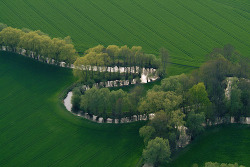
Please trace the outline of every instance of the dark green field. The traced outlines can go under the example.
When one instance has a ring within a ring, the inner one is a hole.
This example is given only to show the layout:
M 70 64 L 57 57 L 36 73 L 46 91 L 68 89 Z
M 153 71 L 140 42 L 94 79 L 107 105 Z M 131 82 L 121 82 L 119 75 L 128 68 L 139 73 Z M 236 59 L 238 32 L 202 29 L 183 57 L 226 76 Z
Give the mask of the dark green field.
M 210 128 L 207 131 L 191 144 L 186 147 L 186 148 L 175 155 L 173 163 L 169 164 L 169 167 L 192 167 L 192 164 L 196 163 L 200 165 L 204 165 L 204 163 L 209 161 L 223 163 L 234 163 L 236 162 L 241 165 L 248 167 L 250 166 L 250 125 L 225 125 L 223 126 L 218 126 Z
M 138 128 L 143 125 L 139 123 L 123 125 L 101 125 L 75 117 L 67 111 L 59 100 L 59 96 L 66 88 L 72 84 L 74 80 L 70 70 L 56 67 L 40 63 L 28 58 L 8 53 L 0 52 L 0 166 L 87 166 L 91 167 L 98 166 L 135 166 L 140 158 L 141 153 L 143 146 L 143 141 L 138 135 Z
M 71 36 L 78 51 L 82 52 L 89 48 L 99 44 L 108 45 L 114 44 L 119 45 L 138 46 L 142 46 L 147 53 L 158 53 L 159 48 L 164 47 L 169 50 L 171 57 L 171 62 L 174 63 L 169 69 L 171 74 L 175 74 L 188 71 L 199 66 L 206 60 L 205 55 L 212 51 L 213 48 L 220 47 L 230 43 L 245 56 L 250 56 L 250 0 L 146 0 L 64 0 L 0 0 L 0 21 L 11 26 L 19 28 L 25 27 L 34 30 L 41 30 L 54 37 L 60 37 Z

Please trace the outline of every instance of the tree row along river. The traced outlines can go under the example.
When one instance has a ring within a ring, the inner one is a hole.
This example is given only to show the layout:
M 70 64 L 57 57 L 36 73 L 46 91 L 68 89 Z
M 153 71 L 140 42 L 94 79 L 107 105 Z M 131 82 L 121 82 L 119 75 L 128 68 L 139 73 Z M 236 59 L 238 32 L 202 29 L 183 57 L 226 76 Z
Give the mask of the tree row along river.
M 96 116 L 94 115 L 92 116 L 87 113 L 84 113 L 80 112 L 76 114 L 72 112 L 72 105 L 71 101 L 73 94 L 74 93 L 72 91 L 68 92 L 66 97 L 64 100 L 64 105 L 68 111 L 77 116 L 79 116 L 98 123 L 126 123 L 144 120 L 152 119 L 155 115 L 150 113 L 148 117 L 146 114 L 142 115 L 134 115 L 131 117 L 125 117 L 120 119 L 113 119 L 109 118 L 105 120 L 101 117 Z M 144 83 L 152 82 L 156 81 L 159 77 L 157 74 L 157 70 L 152 68 L 143 68 L 141 73 L 140 82 L 135 79 L 132 80 L 131 84 Z M 128 72 L 128 68 L 130 72 L 135 73 L 139 73 L 139 67 L 134 68 L 134 67 L 120 67 L 118 68 L 117 66 L 113 67 L 107 67 L 89 66 L 87 67 L 83 67 L 83 69 L 92 68 L 93 71 L 97 71 L 99 70 L 102 72 L 106 72 L 104 71 L 111 72 L 109 71 L 114 72 L 124 73 Z M 109 81 L 97 83 L 94 83 L 93 86 L 98 87 L 118 87 L 127 86 L 130 84 L 129 80 L 116 80 L 112 81 Z M 21 48 L 21 52 L 15 52 L 26 57 L 29 57 L 48 64 L 55 65 L 56 65 L 54 59 L 50 60 L 48 58 L 44 61 L 40 59 L 39 60 L 40 56 L 36 57 L 34 56 L 34 52 L 30 51 L 30 55 L 26 56 L 26 50 Z M 73 64 L 67 64 L 64 62 L 59 62 L 58 66 L 65 68 L 69 68 L 73 69 L 75 68 Z M 90 89 L 90 85 L 83 85 L 82 87 L 86 90 Z M 1 50 L 3 51 L 7 51 L 7 47 L 6 46 L 2 46 Z

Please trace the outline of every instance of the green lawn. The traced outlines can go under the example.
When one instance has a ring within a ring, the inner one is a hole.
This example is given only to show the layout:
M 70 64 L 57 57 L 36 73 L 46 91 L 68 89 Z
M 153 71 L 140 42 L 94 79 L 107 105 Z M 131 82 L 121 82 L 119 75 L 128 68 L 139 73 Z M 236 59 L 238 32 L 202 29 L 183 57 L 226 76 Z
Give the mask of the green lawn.
M 233 45 L 245 56 L 250 55 L 250 19 L 250 0 L 149 0 L 77 0 L 0 0 L 0 21 L 14 27 L 22 28 L 25 27 L 34 30 L 39 29 L 54 37 L 64 37 L 70 35 L 78 51 L 83 51 L 88 48 L 101 44 L 106 46 L 111 44 L 132 46 L 137 45 L 142 46 L 146 52 L 157 54 L 159 48 L 164 47 L 168 49 L 171 55 L 171 62 L 174 63 L 170 69 L 170 74 L 177 74 L 191 70 L 195 67 L 199 66 L 206 60 L 205 55 L 209 53 L 214 47 L 221 47 L 229 43 Z
M 143 141 L 138 134 L 138 129 L 145 123 L 137 123 L 122 125 L 102 125 L 85 120 L 74 116 L 67 111 L 59 100 L 60 94 L 69 86 L 74 82 L 71 70 L 48 65 L 14 54 L 0 52 L 0 166 L 87 166 L 91 167 L 110 166 L 118 167 L 123 166 L 135 166 L 140 158 L 143 146 Z
M 238 164 L 243 165 L 247 167 L 250 166 L 250 125 L 226 125 L 222 126 L 210 127 L 207 131 L 191 144 L 186 147 L 186 148 L 175 155 L 172 163 L 167 166 L 172 167 L 192 167 L 192 164 L 196 163 L 200 165 L 204 165 L 204 163 L 209 161 L 223 163 L 233 163 L 237 162 Z

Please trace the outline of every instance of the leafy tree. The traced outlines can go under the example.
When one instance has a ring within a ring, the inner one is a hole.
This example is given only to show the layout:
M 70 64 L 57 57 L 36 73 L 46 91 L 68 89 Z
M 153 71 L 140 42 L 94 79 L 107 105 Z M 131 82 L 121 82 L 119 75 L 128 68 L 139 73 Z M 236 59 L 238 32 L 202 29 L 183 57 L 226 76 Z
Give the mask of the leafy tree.
M 31 29 L 26 28 L 22 28 L 21 30 L 26 33 L 28 33 L 32 31 Z
M 48 49 L 52 43 L 52 41 L 50 37 L 45 35 L 44 34 L 40 40 L 40 51 L 41 55 L 45 58 L 48 58 L 50 53 L 50 50 Z
M 168 78 L 166 78 L 161 81 L 161 89 L 164 91 L 174 91 L 181 92 L 183 90 L 183 86 L 179 81 L 179 76 L 171 76 Z
M 165 91 L 173 91 L 179 94 L 181 94 L 190 87 L 189 79 L 188 79 L 187 75 L 183 74 L 179 75 L 173 76 L 171 76 L 162 80 L 161 83 L 160 90 Z M 152 89 L 156 89 L 155 87 Z
M 244 116 L 250 116 L 250 84 L 249 80 L 245 79 L 240 79 L 238 85 L 238 87 L 241 91 L 241 100 L 243 107 L 242 106 L 242 111 Z
M 67 44 L 72 44 L 73 43 L 71 38 L 72 37 L 68 36 L 64 38 L 64 40 L 66 43 Z
M 235 86 L 231 89 L 231 93 L 230 100 L 228 102 L 228 107 L 230 114 L 230 115 L 235 117 L 238 122 L 241 115 L 242 117 L 242 109 L 243 105 L 241 99 L 241 95 L 242 91 Z
M 171 148 L 172 149 L 174 150 L 176 147 L 176 140 L 178 139 L 179 135 L 177 128 L 184 125 L 185 123 L 185 121 L 183 120 L 185 116 L 180 110 L 176 110 L 176 111 L 169 112 L 167 113 L 162 111 L 158 112 L 156 112 L 154 118 L 150 121 L 149 125 L 151 125 L 155 130 L 155 135 L 159 137 L 167 138 L 169 140 Z
M 147 93 L 147 94 L 145 98 L 141 100 L 140 105 L 138 109 L 139 109 L 140 113 L 150 113 L 155 112 L 160 110 L 164 110 L 165 106 L 164 101 L 166 97 L 166 92 L 160 91 L 162 92 L 157 92 L 150 90 Z
M 162 164 L 167 163 L 170 159 L 171 152 L 170 149 L 169 143 L 167 139 L 163 139 L 163 138 L 156 137 L 156 138 L 150 141 L 149 141 L 147 146 L 143 151 L 143 156 L 145 163 L 151 164 L 157 167 L 158 166 Z
M 205 117 L 203 113 L 199 113 L 195 114 L 195 112 L 191 111 L 188 115 L 187 119 L 187 123 L 186 124 L 190 133 L 192 138 L 195 138 L 196 137 L 204 131 L 204 128 L 202 124 L 205 122 Z
M 151 139 L 155 132 L 155 131 L 154 127 L 150 126 L 144 126 L 140 128 L 139 132 L 140 136 L 144 138 L 144 142 L 146 146 L 148 142 L 150 139 Z
M 110 107 L 109 107 L 111 102 L 110 99 L 110 92 L 108 88 L 101 88 L 103 89 L 99 89 L 99 91 L 100 97 L 99 95 L 100 100 L 98 104 L 95 104 L 99 106 L 99 110 L 98 110 L 100 115 L 105 119 L 107 119 L 107 113 Z
M 163 111 L 158 111 L 160 112 L 156 112 L 154 118 L 151 120 L 150 125 L 153 126 L 156 131 L 156 135 L 160 137 L 164 137 L 167 138 L 167 133 L 173 129 L 172 125 L 171 127 L 170 117 Z
M 81 80 L 79 81 L 83 81 L 87 82 L 90 76 L 90 70 L 91 68 L 89 64 L 91 63 L 89 62 L 90 60 L 85 57 L 79 57 L 79 59 L 78 57 L 74 63 L 74 67 L 75 67 L 73 70 L 73 74 Z
M 87 54 L 92 52 L 99 53 L 103 52 L 104 48 L 104 46 L 102 45 L 98 45 L 92 48 L 90 48 L 84 52 Z
M 9 46 L 11 50 L 15 52 L 16 51 L 16 47 L 17 47 L 20 41 L 21 36 L 25 33 L 20 30 L 15 28 L 9 27 L 5 28 L 0 32 L 0 38 L 2 42 L 5 46 Z
M 89 113 L 90 114 L 97 115 L 98 113 L 98 111 L 99 97 L 100 99 L 98 89 L 95 87 L 92 88 L 86 91 L 84 95 L 82 96 L 81 101 L 81 108 L 83 108 L 85 112 Z
M 144 54 L 141 50 L 143 49 L 142 48 L 138 46 L 134 46 L 130 49 L 127 45 L 119 47 L 115 45 L 111 45 L 106 48 L 102 45 L 98 45 L 98 46 L 91 48 L 86 51 L 83 59 L 87 60 L 91 69 L 93 75 L 93 70 L 94 66 L 97 66 L 97 70 L 99 73 L 99 77 L 101 78 L 101 72 L 105 73 L 102 76 L 104 80 L 106 76 L 105 74 L 109 71 L 110 78 L 111 77 L 116 77 L 112 72 L 112 68 L 108 68 L 111 67 L 118 67 L 117 78 L 117 79 L 121 79 L 124 76 L 127 80 L 129 78 L 130 81 L 134 78 L 141 74 L 143 68 L 147 68 L 158 67 L 157 64 L 157 60 L 155 56 L 150 54 Z M 124 67 L 126 72 L 125 72 L 122 77 L 119 71 L 121 67 Z M 87 66 L 85 65 L 87 63 L 81 62 L 85 64 L 78 63 L 81 61 L 77 61 L 77 65 L 78 65 L 77 69 L 80 69 L 81 64 L 82 65 Z M 99 67 L 105 67 L 104 71 Z M 92 79 L 94 79 L 92 74 Z
M 152 90 L 150 90 L 149 92 L 148 90 L 146 97 L 143 99 L 141 101 L 138 110 L 142 113 L 150 113 L 162 110 L 167 111 L 171 111 L 177 109 L 181 102 L 182 102 L 182 98 L 180 95 L 176 95 L 176 93 L 171 91 L 165 92 L 162 91 L 156 92 Z
M 128 95 L 129 104 L 129 108 L 131 115 L 133 114 L 137 114 L 138 117 L 139 113 L 140 112 L 137 112 L 139 101 L 140 103 L 140 100 L 144 93 L 144 87 L 142 86 L 135 86 L 130 92 Z
M 182 97 L 181 95 L 177 95 L 175 92 L 169 91 L 165 93 L 165 98 L 163 102 L 164 102 L 164 111 L 170 112 L 171 111 L 178 109 L 182 101 Z
M 125 92 L 121 89 L 117 90 L 119 91 L 111 91 L 110 98 L 112 99 L 110 100 L 113 104 L 111 105 L 111 109 L 113 118 L 119 118 L 119 120 L 122 116 L 122 113 L 128 111 L 128 104 L 129 104 L 128 102 L 127 93 Z
M 106 50 L 106 51 L 110 57 L 111 61 L 112 61 L 111 66 L 112 67 L 116 66 L 115 65 L 116 60 L 115 62 L 116 58 L 117 59 L 119 52 L 120 48 L 118 46 L 114 45 L 109 45 Z M 111 68 L 109 69 L 111 70 Z M 110 72 L 111 75 L 111 71 Z
M 81 95 L 81 93 L 79 89 L 74 89 L 73 91 L 73 95 L 71 100 L 72 106 L 72 111 L 74 112 L 78 112 L 80 109 Z
M 204 83 L 197 83 L 199 84 L 195 85 L 190 89 L 189 88 L 188 94 L 188 98 L 190 106 L 190 107 L 193 106 L 195 111 L 197 112 L 200 109 L 209 105 L 210 103 L 210 99 L 209 101 L 208 95 L 206 91 Z
M 218 59 L 208 61 L 208 62 L 201 66 L 200 70 L 200 74 L 201 78 L 205 85 L 209 96 L 210 101 L 214 104 L 215 104 L 217 117 L 218 116 L 222 116 L 224 115 L 226 111 L 224 103 L 225 96 L 224 91 L 226 85 L 223 81 L 225 80 L 226 76 L 230 75 L 230 68 L 231 64 L 223 57 Z

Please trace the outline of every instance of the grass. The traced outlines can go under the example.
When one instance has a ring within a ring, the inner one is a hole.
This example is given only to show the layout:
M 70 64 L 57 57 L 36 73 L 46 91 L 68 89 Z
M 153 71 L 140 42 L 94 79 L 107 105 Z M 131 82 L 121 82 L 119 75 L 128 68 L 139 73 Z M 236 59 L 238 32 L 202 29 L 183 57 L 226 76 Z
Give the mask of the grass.
M 82 166 L 135 166 L 140 158 L 143 145 L 143 141 L 138 134 L 138 129 L 145 123 L 136 123 L 123 125 L 97 124 L 74 116 L 68 112 L 58 98 L 63 91 L 75 81 L 70 70 L 48 65 L 14 54 L 4 52 L 0 52 L 0 149 L 0 166 Z
M 106 0 L 38 0 L 2 0 L 0 3 L 0 21 L 14 27 L 22 28 L 25 27 L 34 30 L 39 29 L 55 37 L 60 37 L 71 36 L 78 51 L 82 51 L 99 44 L 108 45 L 112 44 L 133 46 L 134 45 L 142 46 L 147 53 L 157 54 L 160 47 L 165 47 L 170 51 L 172 67 L 170 69 L 171 74 L 177 74 L 189 71 L 201 65 L 206 59 L 205 55 L 209 53 L 214 47 L 221 47 L 229 43 L 233 45 L 245 56 L 249 56 L 250 52 L 250 30 L 246 27 L 250 27 L 250 4 L 248 0 L 188 0 L 184 1 L 178 0 L 128 0 L 124 1 Z
M 250 125 L 237 125 L 228 125 L 211 127 L 203 134 L 194 141 L 183 150 L 177 153 L 173 158 L 173 162 L 168 165 L 170 167 L 192 167 L 193 164 L 196 163 L 200 166 L 209 161 L 223 163 L 233 163 L 237 162 L 238 164 L 246 166 L 250 166 L 249 151 L 250 153 Z

